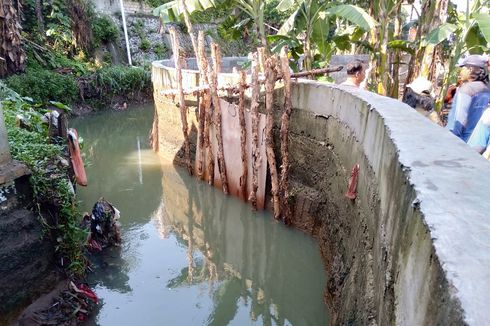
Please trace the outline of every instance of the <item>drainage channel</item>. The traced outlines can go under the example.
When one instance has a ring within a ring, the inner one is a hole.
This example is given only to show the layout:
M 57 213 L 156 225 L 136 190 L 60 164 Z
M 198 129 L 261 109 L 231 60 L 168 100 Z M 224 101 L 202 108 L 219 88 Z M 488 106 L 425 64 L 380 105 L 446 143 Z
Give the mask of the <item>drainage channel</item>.
M 323 300 L 326 278 L 318 246 L 310 236 L 275 222 L 268 212 L 253 212 L 250 206 L 188 175 L 186 171 L 161 158 L 150 149 L 146 141 L 153 117 L 153 106 L 131 108 L 123 112 L 105 112 L 75 119 L 71 123 L 85 140 L 83 150 L 86 156 L 89 186 L 78 190 L 83 210 L 88 211 L 98 198 L 103 196 L 121 210 L 122 247 L 108 249 L 93 258 L 94 272 L 90 274 L 89 281 L 101 299 L 99 309 L 87 325 L 327 325 L 329 317 Z

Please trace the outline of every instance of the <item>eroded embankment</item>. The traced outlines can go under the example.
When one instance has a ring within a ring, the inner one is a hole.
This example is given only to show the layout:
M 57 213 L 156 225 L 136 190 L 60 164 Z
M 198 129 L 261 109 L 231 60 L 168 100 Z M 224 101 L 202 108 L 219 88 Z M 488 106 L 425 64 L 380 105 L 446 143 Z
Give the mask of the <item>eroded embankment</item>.
M 490 228 L 488 217 L 490 205 L 485 199 L 485 190 L 490 181 L 490 165 L 447 132 L 425 120 L 400 102 L 355 89 L 330 86 L 311 81 L 299 81 L 293 85 L 293 115 L 291 121 L 290 146 L 292 193 L 294 201 L 294 225 L 310 232 L 319 239 L 329 278 L 327 297 L 334 311 L 333 324 L 397 324 L 406 325 L 463 324 L 482 324 L 490 316 L 483 305 L 490 292 L 489 274 L 490 260 L 486 254 L 490 244 L 485 234 Z M 167 155 L 175 155 L 177 163 L 182 156 L 182 141 L 180 115 L 174 104 L 159 93 L 162 88 L 175 88 L 174 69 L 154 63 L 153 70 L 159 150 Z M 360 164 L 356 201 L 345 198 L 349 175 L 354 164 Z M 195 111 L 190 108 L 188 116 L 192 154 L 196 145 L 198 124 Z M 195 72 L 186 71 L 184 78 L 188 86 L 196 86 Z M 219 76 L 226 81 L 227 74 Z

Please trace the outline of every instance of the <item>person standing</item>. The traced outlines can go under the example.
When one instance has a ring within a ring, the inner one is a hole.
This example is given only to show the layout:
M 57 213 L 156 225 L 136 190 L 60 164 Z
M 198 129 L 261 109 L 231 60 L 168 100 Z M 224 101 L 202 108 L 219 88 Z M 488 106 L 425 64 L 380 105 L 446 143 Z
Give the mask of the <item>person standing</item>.
M 484 112 L 470 137 L 468 141 L 468 145 L 473 148 L 480 153 L 484 157 L 488 160 L 490 160 L 490 106 Z
M 458 63 L 461 68 L 460 75 L 461 85 L 457 90 L 448 117 L 448 122 L 446 128 L 462 140 L 467 142 L 484 111 L 490 101 L 490 94 L 488 70 L 488 62 L 485 57 L 478 55 L 469 55 Z
M 347 78 L 344 82 L 340 84 L 343 85 L 356 87 L 360 87 L 362 83 L 366 76 L 363 60 L 356 59 L 346 64 Z

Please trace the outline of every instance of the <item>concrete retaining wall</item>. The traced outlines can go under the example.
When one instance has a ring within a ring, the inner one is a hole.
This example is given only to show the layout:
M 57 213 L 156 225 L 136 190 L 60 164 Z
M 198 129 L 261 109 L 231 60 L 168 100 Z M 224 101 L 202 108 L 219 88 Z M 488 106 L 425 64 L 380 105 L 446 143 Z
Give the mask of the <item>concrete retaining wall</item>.
M 490 164 L 447 131 L 434 125 L 407 106 L 398 101 L 353 88 L 327 85 L 312 81 L 301 80 L 293 84 L 293 112 L 290 139 L 291 175 L 295 225 L 310 232 L 319 240 L 329 275 L 326 296 L 334 311 L 333 324 L 463 325 L 484 325 L 490 317 L 485 305 L 490 300 L 490 217 L 490 203 L 487 199 L 490 180 Z M 157 61 L 153 66 L 157 125 L 163 130 L 174 130 L 171 140 L 164 131 L 159 133 L 160 150 L 177 158 L 181 155 L 182 138 L 178 109 L 158 92 L 164 88 L 175 87 L 174 70 Z M 357 199 L 353 202 L 345 197 L 350 170 L 356 164 L 360 164 Z M 197 84 L 196 72 L 184 71 L 184 81 L 188 87 Z M 197 130 L 195 111 L 189 108 L 190 130 Z M 220 74 L 220 82 L 231 82 L 236 78 L 228 74 Z

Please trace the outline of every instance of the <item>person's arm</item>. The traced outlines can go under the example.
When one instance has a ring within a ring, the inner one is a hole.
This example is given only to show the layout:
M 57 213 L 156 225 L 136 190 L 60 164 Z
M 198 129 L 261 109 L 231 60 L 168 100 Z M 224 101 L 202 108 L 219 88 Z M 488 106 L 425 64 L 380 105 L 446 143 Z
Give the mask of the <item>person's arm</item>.
M 483 114 L 476 126 L 470 137 L 468 141 L 468 145 L 473 148 L 481 154 L 487 157 L 485 158 L 490 158 L 490 109 L 487 109 Z
M 465 128 L 467 123 L 468 111 L 470 107 L 472 98 L 471 96 L 465 93 L 460 90 L 459 89 L 455 97 L 455 119 L 454 126 L 451 132 L 460 138 L 464 137 L 463 136 L 463 132 Z
M 490 145 L 487 149 L 482 155 L 484 158 L 490 161 Z

